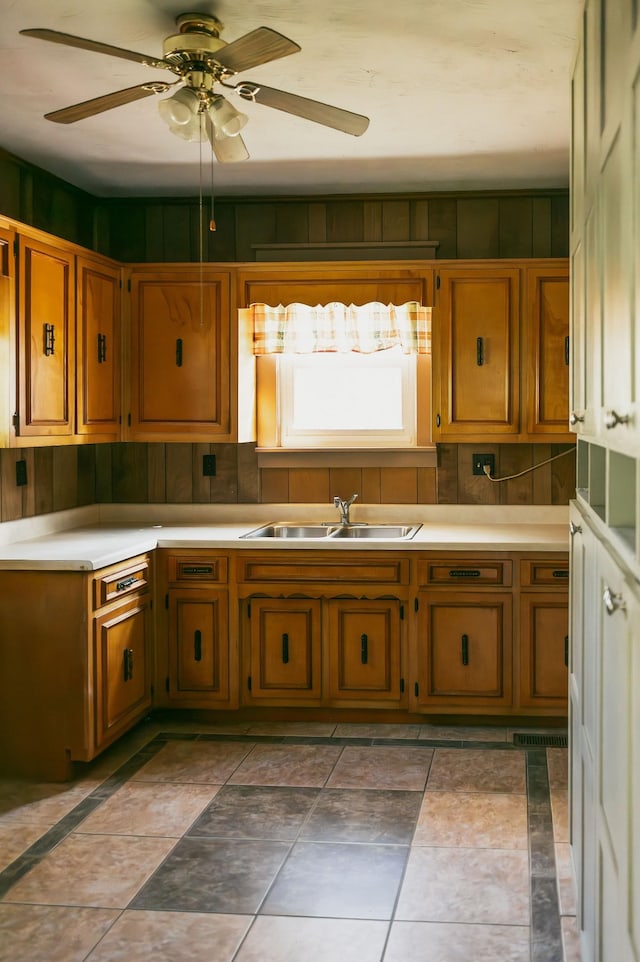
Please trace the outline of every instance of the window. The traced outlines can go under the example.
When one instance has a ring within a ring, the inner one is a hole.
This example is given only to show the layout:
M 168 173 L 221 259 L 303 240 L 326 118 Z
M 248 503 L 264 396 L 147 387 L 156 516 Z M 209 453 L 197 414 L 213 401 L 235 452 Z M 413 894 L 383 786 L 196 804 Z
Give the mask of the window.
M 258 303 L 240 311 L 240 319 L 250 326 L 257 366 L 257 417 L 258 447 L 264 451 L 351 449 L 399 450 L 433 448 L 430 439 L 430 330 L 431 310 L 413 302 L 398 306 L 375 303 L 358 307 L 334 303 L 313 307 L 297 304 L 273 307 Z
M 416 442 L 416 355 L 404 355 L 399 347 L 371 354 L 331 354 L 282 355 L 277 358 L 277 400 L 280 447 L 412 447 Z

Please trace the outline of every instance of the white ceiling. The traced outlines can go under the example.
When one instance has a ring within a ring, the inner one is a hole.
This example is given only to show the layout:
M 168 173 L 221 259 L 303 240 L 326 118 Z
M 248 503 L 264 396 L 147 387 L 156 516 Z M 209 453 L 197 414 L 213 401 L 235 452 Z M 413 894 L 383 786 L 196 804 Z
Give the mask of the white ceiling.
M 163 37 L 175 31 L 175 16 L 190 9 L 213 13 L 225 24 L 221 37 L 229 43 L 259 26 L 271 27 L 300 44 L 303 51 L 238 75 L 239 79 L 253 80 L 370 116 L 371 123 L 364 136 L 355 137 L 234 97 L 234 101 L 251 119 L 242 134 L 252 159 L 238 164 L 215 164 L 214 179 L 217 194 L 291 194 L 567 187 L 570 104 L 569 76 L 582 0 L 369 0 L 203 0 L 3 0 L 0 27 L 0 147 L 100 196 L 196 194 L 199 182 L 199 145 L 185 142 L 172 135 L 161 120 L 153 97 L 65 126 L 43 120 L 43 113 L 150 80 L 168 80 L 168 73 L 111 57 L 18 35 L 21 28 L 46 27 L 161 57 Z M 206 185 L 210 182 L 207 146 L 203 144 Z

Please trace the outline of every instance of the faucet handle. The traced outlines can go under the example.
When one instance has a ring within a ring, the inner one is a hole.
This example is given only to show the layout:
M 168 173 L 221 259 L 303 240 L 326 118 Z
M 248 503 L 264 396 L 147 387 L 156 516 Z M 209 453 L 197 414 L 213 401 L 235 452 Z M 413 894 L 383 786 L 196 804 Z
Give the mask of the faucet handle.
M 338 496 L 334 496 L 333 499 L 333 503 L 334 507 L 339 508 L 342 502 L 342 499 Z
M 347 503 L 349 505 L 353 504 L 357 499 L 359 494 L 355 493 L 354 493 L 349 499 Z

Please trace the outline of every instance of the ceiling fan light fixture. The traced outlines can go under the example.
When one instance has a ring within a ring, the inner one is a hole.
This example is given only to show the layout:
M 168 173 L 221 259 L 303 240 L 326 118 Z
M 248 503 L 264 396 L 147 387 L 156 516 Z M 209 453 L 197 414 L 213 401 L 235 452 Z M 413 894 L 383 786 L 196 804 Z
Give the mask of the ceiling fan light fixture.
M 200 102 L 199 98 L 193 90 L 187 87 L 182 87 L 169 97 L 159 101 L 158 106 L 161 117 L 170 128 L 189 125 L 193 118 L 198 113 Z
M 227 100 L 223 96 L 219 96 L 214 99 L 208 111 L 213 125 L 216 138 L 225 137 L 232 137 L 237 136 L 248 121 L 248 116 L 239 111 Z

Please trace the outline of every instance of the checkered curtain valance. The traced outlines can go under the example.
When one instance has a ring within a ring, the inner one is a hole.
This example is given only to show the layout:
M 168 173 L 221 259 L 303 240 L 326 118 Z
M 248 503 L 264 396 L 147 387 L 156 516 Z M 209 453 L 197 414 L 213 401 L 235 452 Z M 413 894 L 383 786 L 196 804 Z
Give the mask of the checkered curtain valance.
M 312 306 L 297 303 L 272 307 L 265 304 L 252 304 L 249 309 L 253 322 L 253 353 L 257 355 L 270 354 L 305 354 L 321 352 L 356 353 L 368 354 L 400 346 L 404 354 L 427 354 L 431 352 L 431 308 L 413 302 L 397 305 L 374 302 L 361 306 L 336 303 Z

